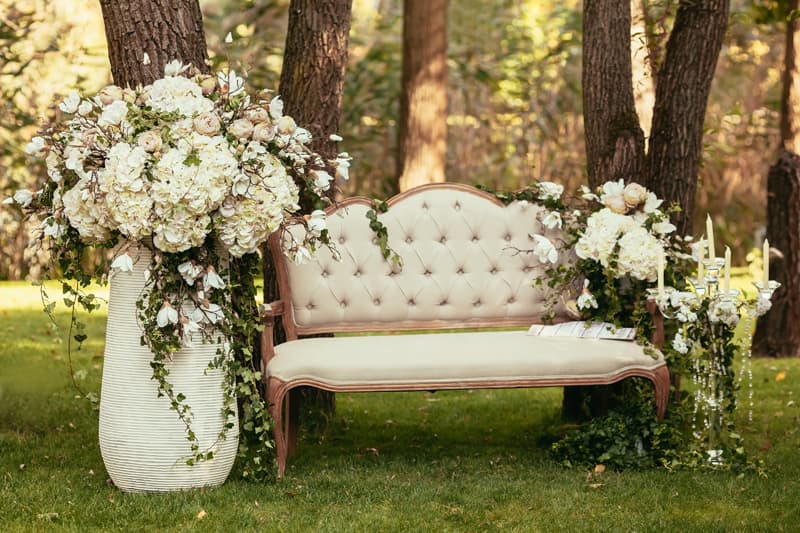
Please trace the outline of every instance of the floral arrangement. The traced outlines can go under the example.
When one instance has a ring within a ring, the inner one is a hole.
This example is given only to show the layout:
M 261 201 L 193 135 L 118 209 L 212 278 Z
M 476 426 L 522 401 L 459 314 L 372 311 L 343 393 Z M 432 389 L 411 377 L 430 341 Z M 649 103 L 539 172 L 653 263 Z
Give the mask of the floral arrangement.
M 652 464 L 675 466 L 722 466 L 721 455 L 725 453 L 727 465 L 754 466 L 748 461 L 731 416 L 736 407 L 736 395 L 747 367 L 734 379 L 733 359 L 740 351 L 748 355 L 753 319 L 769 310 L 771 293 L 777 284 L 765 273 L 756 298 L 741 298 L 729 286 L 730 263 L 715 257 L 711 263 L 703 257 L 714 236 L 709 222 L 706 240 L 678 236 L 668 216 L 676 207 L 663 208 L 663 201 L 639 184 L 611 181 L 594 190 L 582 186 L 577 196 L 565 199 L 562 186 L 548 182 L 536 183 L 516 193 L 495 193 L 500 200 L 538 203 L 537 220 L 546 230 L 529 251 L 549 265 L 543 278 L 532 282 L 551 289 L 546 319 L 562 308 L 584 320 L 610 322 L 619 326 L 637 328 L 637 340 L 648 346 L 654 325 L 646 302 L 655 299 L 663 318 L 668 343 L 661 348 L 673 376 L 692 379 L 691 396 L 685 390 L 672 397 L 666 424 L 657 424 L 648 398 L 652 395 L 649 385 L 623 383 L 623 388 L 611 402 L 616 410 L 569 434 L 552 448 L 557 457 L 569 464 L 595 464 L 599 462 L 622 468 Z M 734 329 L 744 316 L 747 328 L 742 343 L 734 342 Z M 718 289 L 721 271 L 726 271 L 726 282 Z M 557 251 L 552 261 L 545 261 L 552 247 Z
M 62 283 L 67 304 L 81 304 L 90 310 L 97 306 L 95 297 L 82 290 L 92 281 L 82 268 L 83 255 L 89 247 L 114 249 L 109 271 L 131 271 L 136 258 L 129 253 L 133 245 L 150 247 L 154 259 L 148 269 L 147 287 L 138 303 L 144 341 L 154 353 L 153 376 L 185 424 L 194 454 L 188 461 L 207 459 L 210 454 L 198 449 L 191 427 L 191 409 L 169 383 L 166 362 L 172 353 L 201 333 L 207 340 L 217 330 L 231 339 L 233 351 L 245 354 L 236 362 L 221 355 L 217 363 L 231 371 L 230 392 L 243 381 L 245 394 L 243 430 L 255 431 L 266 451 L 269 421 L 257 387 L 259 376 L 248 357 L 254 328 L 233 306 L 225 257 L 251 265 L 260 245 L 292 215 L 300 213 L 300 191 L 311 206 L 324 207 L 333 178 L 347 179 L 350 158 L 346 152 L 329 161 L 310 149 L 311 134 L 283 112 L 282 99 L 265 89 L 252 96 L 245 91 L 244 82 L 233 70 L 207 76 L 175 60 L 166 65 L 164 77 L 136 90 L 109 85 L 90 98 L 73 92 L 58 106 L 66 119 L 41 131 L 26 147 L 27 153 L 46 162 L 48 178 L 38 191 L 19 190 L 10 200 L 41 222 L 33 235 L 35 246 L 49 250 L 62 277 L 75 283 Z M 298 262 L 308 259 L 319 245 L 329 245 L 324 211 L 316 208 L 302 221 L 308 228 L 304 242 L 288 242 L 286 252 Z M 75 339 L 85 339 L 79 326 Z

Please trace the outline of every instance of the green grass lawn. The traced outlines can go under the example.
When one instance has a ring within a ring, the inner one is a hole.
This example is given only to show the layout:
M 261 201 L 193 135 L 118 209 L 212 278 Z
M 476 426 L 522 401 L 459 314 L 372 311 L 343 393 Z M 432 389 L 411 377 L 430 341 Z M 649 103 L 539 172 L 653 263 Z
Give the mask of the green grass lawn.
M 800 360 L 756 360 L 754 366 L 755 408 L 753 425 L 748 425 L 745 409 L 739 413 L 741 428 L 752 453 L 766 462 L 768 478 L 724 472 L 669 471 L 608 472 L 592 477 L 588 471 L 563 469 L 549 458 L 547 449 L 559 425 L 560 389 L 337 395 L 337 421 L 323 440 L 303 438 L 282 482 L 252 485 L 233 478 L 221 488 L 164 495 L 126 495 L 108 485 L 97 441 L 97 414 L 69 383 L 63 331 L 54 330 L 40 309 L 35 290 L 24 284 L 0 284 L 0 531 L 408 531 L 800 531 Z M 101 312 L 89 321 L 89 340 L 74 360 L 80 387 L 99 393 L 105 316 Z M 67 314 L 58 316 L 65 325 Z

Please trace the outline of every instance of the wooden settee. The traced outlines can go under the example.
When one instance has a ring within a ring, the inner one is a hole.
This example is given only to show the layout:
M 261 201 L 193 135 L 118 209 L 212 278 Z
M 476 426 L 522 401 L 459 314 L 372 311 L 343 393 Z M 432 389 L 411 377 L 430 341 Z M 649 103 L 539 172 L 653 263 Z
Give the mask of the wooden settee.
M 662 357 L 654 358 L 633 342 L 528 336 L 525 330 L 434 333 L 429 331 L 530 326 L 545 312 L 545 290 L 532 284 L 545 268 L 533 254 L 519 252 L 533 247 L 532 233 L 548 234 L 535 217 L 539 206 L 521 201 L 505 206 L 494 197 L 471 187 L 455 184 L 437 184 L 417 188 L 389 199 L 389 209 L 379 217 L 388 229 L 390 247 L 404 260 L 402 270 L 384 259 L 365 217 L 372 204 L 367 199 L 348 199 L 329 211 L 329 234 L 342 257 L 339 262 L 324 248 L 311 263 L 295 265 L 282 256 L 280 236 L 274 235 L 270 242 L 282 298 L 263 307 L 264 330 L 262 341 L 263 372 L 274 428 L 279 474 L 283 476 L 287 456 L 295 448 L 296 432 L 288 405 L 290 389 L 306 385 L 337 392 L 398 391 L 612 384 L 632 375 L 653 380 L 658 417 L 663 417 L 669 392 L 669 373 Z M 400 330 L 426 330 L 412 335 L 351 335 L 297 339 L 301 336 L 322 333 L 386 332 Z M 288 341 L 273 347 L 273 319 L 281 315 Z M 303 232 L 299 225 L 288 231 Z

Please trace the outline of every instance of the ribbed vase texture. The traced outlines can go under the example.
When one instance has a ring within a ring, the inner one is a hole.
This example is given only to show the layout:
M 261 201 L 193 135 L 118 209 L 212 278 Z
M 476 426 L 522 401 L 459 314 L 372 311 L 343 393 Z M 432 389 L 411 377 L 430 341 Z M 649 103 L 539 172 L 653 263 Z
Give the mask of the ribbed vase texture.
M 166 398 L 158 398 L 158 383 L 151 379 L 152 352 L 140 342 L 142 332 L 137 320 L 136 302 L 144 288 L 144 272 L 150 264 L 150 251 L 143 247 L 129 251 L 135 262 L 133 272 L 117 272 L 111 279 L 100 409 L 99 436 L 101 453 L 108 472 L 117 487 L 126 492 L 160 492 L 221 485 L 230 473 L 238 446 L 238 419 L 234 416 L 230 420 L 234 425 L 224 440 L 217 440 L 225 422 L 222 412 L 224 402 L 222 370 L 206 371 L 209 363 L 216 355 L 218 345 L 198 342 L 177 352 L 170 363 L 168 380 L 174 385 L 175 392 L 184 394 L 193 414 L 192 428 L 198 437 L 201 450 L 209 448 L 215 453 L 213 459 L 190 466 L 184 461 L 192 455 L 184 426 Z

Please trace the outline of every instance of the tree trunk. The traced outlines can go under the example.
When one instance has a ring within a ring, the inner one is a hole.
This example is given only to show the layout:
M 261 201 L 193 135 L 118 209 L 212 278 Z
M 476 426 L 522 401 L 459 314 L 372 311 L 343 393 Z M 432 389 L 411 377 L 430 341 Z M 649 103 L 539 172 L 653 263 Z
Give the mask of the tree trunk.
M 770 168 L 767 183 L 767 236 L 772 246 L 782 252 L 782 257 L 772 260 L 770 267 L 771 277 L 782 284 L 773 297 L 773 308 L 758 320 L 754 343 L 754 351 L 759 355 L 782 356 L 800 356 L 800 158 L 797 154 L 800 149 L 800 60 L 797 53 L 800 46 L 800 20 L 787 20 L 781 105 L 780 129 L 782 145 L 778 161 Z M 798 9 L 799 0 L 790 0 L 787 12 L 791 13 Z
M 646 186 L 664 200 L 666 207 L 675 201 L 683 209 L 673 217 L 679 236 L 691 233 L 695 194 L 702 150 L 703 127 L 708 97 L 727 24 L 730 0 L 681 0 L 666 48 L 665 58 L 657 77 L 655 106 L 646 165 Z
M 642 169 L 644 157 L 644 139 L 635 107 L 632 79 L 631 48 L 631 21 L 630 0 L 584 0 L 583 32 L 584 36 L 582 81 L 583 89 L 584 121 L 588 176 L 590 186 L 594 188 L 609 180 L 636 181 Z
M 288 26 L 279 91 L 285 104 L 285 113 L 291 116 L 314 136 L 311 147 L 326 158 L 333 158 L 337 153 L 337 143 L 329 139 L 329 135 L 337 133 L 340 121 L 345 69 L 348 55 L 348 39 L 351 20 L 352 0 L 292 0 L 290 5 Z
M 781 251 L 784 257 L 773 258 L 770 264 L 771 278 L 780 282 L 782 286 L 774 293 L 772 309 L 758 320 L 754 342 L 754 352 L 760 355 L 777 356 L 800 356 L 800 156 L 783 149 L 780 158 L 769 170 L 768 183 L 767 233 L 771 246 Z
M 123 2 L 116 0 L 100 0 L 108 44 L 108 52 L 114 81 L 116 85 L 134 87 L 140 84 L 145 85 L 163 77 L 165 64 L 176 58 L 186 64 L 192 64 L 206 74 L 209 70 L 206 62 L 208 58 L 201 11 L 197 0 L 134 0 Z M 149 57 L 149 65 L 143 60 L 145 52 Z
M 337 144 L 329 139 L 329 134 L 338 133 L 340 119 L 345 70 L 348 54 L 348 39 L 351 20 L 352 0 L 292 0 L 289 10 L 289 19 L 279 91 L 284 103 L 284 111 L 313 134 L 311 147 L 326 158 L 333 158 L 337 152 Z M 333 393 L 310 387 L 303 387 L 293 392 L 290 404 L 294 409 L 290 416 L 297 417 L 313 431 L 323 431 L 335 411 L 335 397 Z M 266 245 L 263 249 L 264 301 L 269 302 L 280 299 L 274 263 Z M 287 339 L 279 318 L 274 326 L 274 341 L 277 345 Z M 305 198 L 303 208 L 313 208 Z
M 402 84 L 398 133 L 397 175 L 401 191 L 427 183 L 445 181 L 446 142 L 447 136 L 447 18 L 448 0 L 405 0 L 403 24 L 403 55 Z

